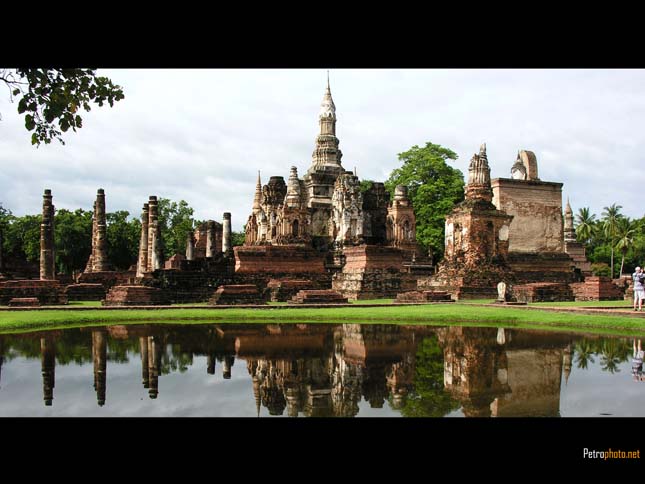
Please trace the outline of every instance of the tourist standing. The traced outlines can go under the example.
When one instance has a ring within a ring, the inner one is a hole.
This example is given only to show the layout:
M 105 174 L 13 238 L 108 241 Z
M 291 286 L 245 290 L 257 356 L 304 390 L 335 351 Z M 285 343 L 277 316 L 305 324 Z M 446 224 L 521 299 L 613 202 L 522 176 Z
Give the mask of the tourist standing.
M 642 302 L 645 297 L 645 289 L 642 282 L 645 282 L 645 275 L 640 267 L 636 267 L 635 271 L 632 276 L 633 282 L 634 297 L 634 301 L 633 306 L 635 311 L 640 310 L 642 311 Z

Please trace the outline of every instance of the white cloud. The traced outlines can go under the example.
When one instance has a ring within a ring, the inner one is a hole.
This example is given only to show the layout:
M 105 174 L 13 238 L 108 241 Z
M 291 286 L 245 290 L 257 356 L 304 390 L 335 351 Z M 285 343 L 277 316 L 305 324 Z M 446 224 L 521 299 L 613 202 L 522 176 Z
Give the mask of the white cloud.
M 317 116 L 326 81 L 326 71 L 314 69 L 254 70 L 99 70 L 124 88 L 126 98 L 112 107 L 95 108 L 84 116 L 84 128 L 65 135 L 66 146 L 50 145 L 34 149 L 15 106 L 0 98 L 0 202 L 16 214 L 40 213 L 43 188 L 52 188 L 56 208 L 91 208 L 98 187 L 106 189 L 108 210 L 127 210 L 136 217 L 149 195 L 186 200 L 195 210 L 196 218 L 221 220 L 223 211 L 231 211 L 234 230 L 241 230 L 251 208 L 257 170 L 261 170 L 263 183 L 272 175 L 288 176 L 290 166 L 296 165 L 301 176 L 309 166 L 318 128 Z M 536 152 L 541 180 L 560 182 L 575 211 L 584 205 L 600 216 L 603 207 L 618 202 L 629 217 L 644 216 L 639 194 L 645 178 L 640 168 L 645 145 L 641 134 L 645 119 L 645 70 L 430 70 L 332 69 L 331 85 L 338 116 L 337 132 L 346 169 L 356 168 L 360 177 L 383 181 L 398 164 L 397 154 L 428 141 L 450 148 L 460 156 L 454 166 L 466 172 L 469 159 L 485 140 L 493 177 L 507 177 L 519 148 Z

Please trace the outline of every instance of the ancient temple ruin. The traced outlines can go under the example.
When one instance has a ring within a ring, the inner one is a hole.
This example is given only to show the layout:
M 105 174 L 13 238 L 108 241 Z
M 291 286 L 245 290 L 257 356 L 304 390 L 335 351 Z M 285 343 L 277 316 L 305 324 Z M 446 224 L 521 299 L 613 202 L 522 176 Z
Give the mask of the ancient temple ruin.
M 333 275 L 333 288 L 351 298 L 384 297 L 395 297 L 396 293 L 415 284 L 402 282 L 403 261 L 414 259 L 418 252 L 415 232 L 416 218 L 405 187 L 398 187 L 392 204 L 383 183 L 372 182 L 369 187 L 362 187 L 359 179 L 354 172 L 345 170 L 341 163 L 342 155 L 336 133 L 336 109 L 328 82 L 319 113 L 319 132 L 316 138 L 310 167 L 301 179 L 295 166 L 291 167 L 287 184 L 282 176 L 271 176 L 264 187 L 258 174 L 251 213 L 247 220 L 244 247 L 235 247 L 236 275 L 265 272 L 274 274 L 274 286 L 276 279 L 314 279 L 319 288 L 328 288 Z
M 478 154 L 474 154 L 470 161 L 468 181 L 465 187 L 465 200 L 458 205 L 446 216 L 445 229 L 445 250 L 444 259 L 439 265 L 437 274 L 431 277 L 420 279 L 418 284 L 420 289 L 434 289 L 450 292 L 457 299 L 472 298 L 494 298 L 497 294 L 496 287 L 498 282 L 512 280 L 512 271 L 507 262 L 510 227 L 514 217 L 495 207 L 492 202 L 493 197 L 488 160 L 486 152 L 486 145 L 482 144 Z
M 97 196 L 94 205 L 92 228 L 92 250 L 86 268 L 84 272 L 101 272 L 110 270 L 107 253 L 107 228 L 106 217 L 105 194 L 104 189 L 100 188 L 97 192 Z
M 51 189 L 45 189 L 43 197 L 42 217 L 40 227 L 40 280 L 27 279 L 9 280 L 0 283 L 0 304 L 15 306 L 33 306 L 66 304 L 68 300 L 63 287 L 56 278 L 55 263 L 55 253 L 54 232 L 55 210 Z

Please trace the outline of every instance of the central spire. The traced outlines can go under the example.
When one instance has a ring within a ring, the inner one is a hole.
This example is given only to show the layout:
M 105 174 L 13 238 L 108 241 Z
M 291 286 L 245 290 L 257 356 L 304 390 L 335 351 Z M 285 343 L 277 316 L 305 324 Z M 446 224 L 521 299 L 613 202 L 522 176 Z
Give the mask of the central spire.
M 327 84 L 326 91 L 322 100 L 320 113 L 318 118 L 331 118 L 336 119 L 335 110 L 335 105 L 333 101 L 330 88 L 329 77 L 329 71 L 327 71 Z
M 342 170 L 341 162 L 342 152 L 338 149 L 339 141 L 336 135 L 336 108 L 331 93 L 328 73 L 326 90 L 321 105 L 319 116 L 319 133 L 316 139 L 316 145 L 312 157 L 312 165 L 310 171 L 317 166 L 324 165 L 333 165 L 335 170 Z

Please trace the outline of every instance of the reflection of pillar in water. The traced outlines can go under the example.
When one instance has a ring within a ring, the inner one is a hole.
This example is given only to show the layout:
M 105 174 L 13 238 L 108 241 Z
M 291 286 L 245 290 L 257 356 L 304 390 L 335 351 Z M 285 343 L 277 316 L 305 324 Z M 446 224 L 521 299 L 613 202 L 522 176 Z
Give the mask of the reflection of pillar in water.
M 140 337 L 139 339 L 141 359 L 142 363 L 142 382 L 145 389 L 149 388 L 149 381 L 148 348 L 148 337 Z
M 207 354 L 207 374 L 214 375 L 215 373 L 216 359 L 213 354 L 209 354 L 208 356 Z
M 1 374 L 2 366 L 4 359 L 4 339 L 1 335 L 0 337 L 0 383 L 1 381 Z M 1 247 L 0 249 L 1 251 Z M 1 389 L 1 385 L 0 387 Z
M 568 344 L 563 351 L 563 371 L 565 379 L 565 386 L 567 385 L 569 377 L 571 372 L 572 362 L 572 345 Z
M 43 389 L 44 401 L 46 406 L 51 406 L 53 399 L 53 391 L 55 384 L 55 347 L 53 339 L 46 337 L 40 339 L 41 347 L 41 367 L 43 379 Z
M 257 375 L 253 375 L 252 380 L 253 388 L 253 392 L 255 400 L 256 406 L 257 416 L 260 417 L 261 401 L 260 387 L 261 383 L 260 380 Z
M 224 358 L 223 367 L 223 378 L 226 379 L 230 379 L 231 377 L 231 368 L 234 364 L 234 360 L 235 360 L 234 356 L 227 356 Z
M 287 413 L 289 417 L 298 417 L 299 408 L 302 406 L 300 391 L 297 386 L 291 386 L 286 389 L 285 393 L 287 409 Z
M 148 356 L 149 378 L 149 398 L 156 399 L 158 395 L 158 379 L 160 371 L 161 361 L 161 343 L 155 336 L 150 336 L 148 339 Z
M 94 387 L 97 394 L 97 401 L 99 406 L 103 406 L 106 399 L 106 377 L 107 355 L 107 342 L 106 333 L 103 329 L 96 331 L 92 331 L 92 346 L 94 373 Z

